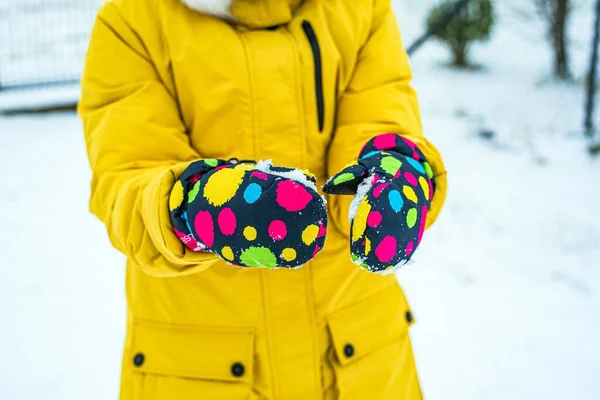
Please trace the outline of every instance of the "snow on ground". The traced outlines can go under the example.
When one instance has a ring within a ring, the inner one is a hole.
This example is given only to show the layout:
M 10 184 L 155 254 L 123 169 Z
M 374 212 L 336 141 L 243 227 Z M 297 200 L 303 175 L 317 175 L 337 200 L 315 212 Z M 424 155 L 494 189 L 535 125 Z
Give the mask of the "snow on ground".
M 418 321 L 412 333 L 423 386 L 428 399 L 600 399 L 597 380 L 600 375 L 600 212 L 600 188 L 597 184 L 600 160 L 592 161 L 586 156 L 580 132 L 583 116 L 583 83 L 560 85 L 548 81 L 547 48 L 542 39 L 542 28 L 535 29 L 535 21 L 526 27 L 507 18 L 501 22 L 491 43 L 474 47 L 473 60 L 485 66 L 482 71 L 458 72 L 445 68 L 446 56 L 439 44 L 430 44 L 414 57 L 415 85 L 420 94 L 425 130 L 444 156 L 449 174 L 449 191 L 444 213 L 425 239 L 415 265 L 397 274 L 406 291 Z M 572 30 L 574 71 L 577 77 L 583 77 L 591 19 L 585 16 L 581 2 Z M 406 37 L 420 19 L 396 9 Z M 476 135 L 482 129 L 494 131 L 497 140 L 487 142 Z M 413 12 L 420 12 L 423 7 L 413 3 Z M 508 6 L 498 11 L 507 16 Z
M 116 399 L 125 319 L 123 258 L 111 248 L 103 227 L 87 210 L 90 177 L 80 123 L 73 113 L 29 117 L 0 118 L 0 173 L 3 177 L 0 193 L 0 313 L 2 317 L 0 336 L 0 400 L 36 399 L 53 400 Z
M 445 67 L 445 53 L 437 43 L 428 44 L 412 60 L 427 134 L 444 155 L 450 178 L 447 204 L 437 224 L 428 232 L 414 264 L 397 273 L 407 293 L 418 322 L 411 332 L 426 398 L 445 400 L 567 399 L 590 400 L 600 398 L 597 380 L 600 375 L 600 245 L 600 161 L 588 158 L 580 132 L 583 103 L 581 80 L 567 86 L 547 81 L 547 52 L 539 24 L 517 24 L 507 18 L 502 21 L 492 42 L 474 47 L 473 59 L 485 67 L 478 71 L 458 72 Z M 97 400 L 116 399 L 125 316 L 122 257 L 111 248 L 102 226 L 87 210 L 89 173 L 79 121 L 73 113 L 0 117 L 0 270 L 0 312 L 3 328 L 0 332 L 0 399 Z M 406 0 L 395 5 L 407 44 L 420 32 L 424 4 L 416 0 Z M 573 34 L 575 77 L 582 77 L 591 16 L 579 9 Z M 482 129 L 495 132 L 491 142 L 477 136 Z

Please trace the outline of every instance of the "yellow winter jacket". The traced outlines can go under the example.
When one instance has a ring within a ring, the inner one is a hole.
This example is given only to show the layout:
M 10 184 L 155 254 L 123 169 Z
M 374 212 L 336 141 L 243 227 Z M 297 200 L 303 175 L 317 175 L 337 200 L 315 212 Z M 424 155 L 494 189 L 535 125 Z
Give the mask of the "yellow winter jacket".
M 272 159 L 275 164 L 311 170 L 321 183 L 356 157 L 363 143 L 379 133 L 394 132 L 408 136 L 420 146 L 433 168 L 438 188 L 428 218 L 428 226 L 435 221 L 444 201 L 446 189 L 445 170 L 437 150 L 422 136 L 416 95 L 409 85 L 411 73 L 389 0 L 233 0 L 231 18 L 219 19 L 190 8 L 201 1 L 163 0 L 111 0 L 101 8 L 94 27 L 83 78 L 80 108 L 92 172 L 91 209 L 106 225 L 112 244 L 127 256 L 126 287 L 128 318 L 120 393 L 121 400 L 240 399 L 288 400 L 295 399 L 417 399 L 422 397 L 408 334 L 413 317 L 395 277 L 374 275 L 350 263 L 347 210 L 351 198 L 328 198 L 330 228 L 325 248 L 314 261 L 298 270 L 241 269 L 227 265 L 214 255 L 187 251 L 171 230 L 168 199 L 172 185 L 190 162 L 199 158 Z

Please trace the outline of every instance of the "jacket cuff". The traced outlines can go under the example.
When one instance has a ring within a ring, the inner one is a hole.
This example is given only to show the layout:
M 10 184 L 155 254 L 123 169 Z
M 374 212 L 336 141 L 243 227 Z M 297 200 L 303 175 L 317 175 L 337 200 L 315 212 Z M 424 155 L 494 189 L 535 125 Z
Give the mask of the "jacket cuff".
M 150 262 L 143 266 L 149 274 L 157 276 L 168 276 L 198 272 L 206 269 L 219 258 L 211 253 L 200 253 L 191 251 L 185 247 L 174 232 L 170 219 L 169 204 L 170 195 L 177 179 L 190 163 L 186 162 L 174 165 L 154 180 L 146 189 L 143 194 L 143 218 L 151 238 L 154 243 L 159 254 L 163 256 L 166 262 L 165 268 L 154 265 Z M 160 260 L 157 254 L 153 259 Z

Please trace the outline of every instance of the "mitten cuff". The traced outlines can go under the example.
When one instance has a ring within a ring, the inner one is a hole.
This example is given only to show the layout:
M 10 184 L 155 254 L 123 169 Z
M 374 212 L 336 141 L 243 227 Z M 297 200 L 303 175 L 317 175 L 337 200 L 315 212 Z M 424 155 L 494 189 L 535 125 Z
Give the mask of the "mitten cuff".
M 231 162 L 219 159 L 205 159 L 193 162 L 185 169 L 173 187 L 170 195 L 169 202 L 170 218 L 174 233 L 186 247 L 195 252 L 204 252 L 209 250 L 194 235 L 190 223 L 188 219 L 187 208 L 188 203 L 198 194 L 199 186 L 197 183 L 203 175 L 215 169 L 223 168 L 232 164 Z

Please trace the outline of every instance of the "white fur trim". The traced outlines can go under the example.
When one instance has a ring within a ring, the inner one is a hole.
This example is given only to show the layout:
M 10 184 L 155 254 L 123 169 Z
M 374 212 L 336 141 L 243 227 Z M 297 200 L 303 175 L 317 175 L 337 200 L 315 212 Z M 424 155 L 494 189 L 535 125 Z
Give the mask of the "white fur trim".
M 318 194 L 317 188 L 314 182 L 310 181 L 302 171 L 298 169 L 295 169 L 291 171 L 284 172 L 280 171 L 276 171 L 271 168 L 273 165 L 272 160 L 260 160 L 256 165 L 257 169 L 262 172 L 285 178 L 291 180 L 296 181 L 311 189 Z M 323 199 L 325 197 L 321 196 Z
M 230 9 L 232 0 L 182 0 L 182 2 L 192 9 L 208 14 L 219 17 L 224 18 L 231 18 Z
M 357 188 L 357 192 L 350 204 L 348 212 L 348 221 L 351 222 L 353 221 L 355 217 L 359 207 L 362 201 L 367 195 L 373 186 L 373 175 L 368 175 L 367 178 L 362 181 Z

